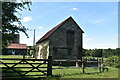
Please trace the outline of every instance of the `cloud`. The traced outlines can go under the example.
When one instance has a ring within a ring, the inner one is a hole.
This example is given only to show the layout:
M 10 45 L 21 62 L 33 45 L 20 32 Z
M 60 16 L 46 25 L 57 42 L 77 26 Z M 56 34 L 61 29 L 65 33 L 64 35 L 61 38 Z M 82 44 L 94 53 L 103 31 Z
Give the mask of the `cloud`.
M 99 24 L 104 21 L 102 20 L 104 19 L 97 19 L 99 20 L 95 20 L 94 23 L 95 24 Z
M 77 8 L 72 8 L 72 10 L 76 11 L 77 10 L 79 9 Z
M 25 17 L 21 20 L 24 22 L 27 22 L 32 20 L 32 17 L 28 16 L 29 17 Z
M 41 29 L 44 28 L 42 27 L 44 26 L 40 26 L 36 28 Z
M 87 41 L 93 40 L 89 38 L 88 37 Z
M 40 32 L 38 33 L 43 34 L 45 32 Z
M 88 35 L 86 34 L 84 34 L 83 37 L 85 41 L 90 41 L 94 39 L 88 38 Z

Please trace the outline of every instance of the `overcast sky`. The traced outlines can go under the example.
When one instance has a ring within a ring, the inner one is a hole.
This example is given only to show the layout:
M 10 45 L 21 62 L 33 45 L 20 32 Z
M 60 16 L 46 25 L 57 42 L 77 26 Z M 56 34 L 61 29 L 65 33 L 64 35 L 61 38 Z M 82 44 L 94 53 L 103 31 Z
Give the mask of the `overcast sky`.
M 20 33 L 20 43 L 22 44 L 33 45 L 33 29 L 37 30 L 36 31 L 36 41 L 39 39 L 48 31 L 67 18 L 70 16 L 74 17 L 73 18 L 78 24 L 85 33 L 83 35 L 83 48 L 87 49 L 104 48 L 117 48 L 118 46 L 118 3 L 116 2 L 33 2 L 31 6 L 31 10 L 33 11 L 25 11 L 21 12 L 22 16 L 22 22 L 27 28 L 31 29 L 31 30 L 27 32 L 30 38 L 26 39 L 28 38 L 22 33 Z

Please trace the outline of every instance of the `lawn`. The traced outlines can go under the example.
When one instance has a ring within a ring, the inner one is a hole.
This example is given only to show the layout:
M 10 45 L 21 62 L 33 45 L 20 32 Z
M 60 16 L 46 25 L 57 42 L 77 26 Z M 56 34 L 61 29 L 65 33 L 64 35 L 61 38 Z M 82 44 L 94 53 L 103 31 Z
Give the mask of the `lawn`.
M 86 67 L 85 72 L 83 75 L 82 70 L 81 68 L 68 68 L 70 67 L 66 68 L 65 66 L 53 66 L 53 68 L 60 68 L 58 69 L 53 69 L 52 71 L 52 75 L 54 75 L 50 78 L 58 78 L 56 79 L 61 78 L 118 78 L 118 68 L 116 68 L 108 67 L 109 71 L 108 69 L 108 73 L 107 71 L 100 73 L 99 73 L 97 68 L 87 68 Z M 18 55 L 2 55 L 4 56 L 0 56 L 0 58 L 22 58 L 22 56 Z M 30 65 L 26 65 L 22 64 L 17 66 L 18 67 L 22 66 L 26 67 L 24 66 L 28 67 Z M 33 72 L 35 73 L 29 73 L 32 74 L 41 74 L 39 73 Z M 32 78 L 41 78 L 39 77 L 33 77 L 29 76 Z M 24 69 L 20 69 L 21 71 Z M 24 70 L 28 70 L 30 69 L 26 69 Z M 10 64 L 10 61 L 6 61 L 9 62 Z M 47 65 L 42 65 L 45 66 Z

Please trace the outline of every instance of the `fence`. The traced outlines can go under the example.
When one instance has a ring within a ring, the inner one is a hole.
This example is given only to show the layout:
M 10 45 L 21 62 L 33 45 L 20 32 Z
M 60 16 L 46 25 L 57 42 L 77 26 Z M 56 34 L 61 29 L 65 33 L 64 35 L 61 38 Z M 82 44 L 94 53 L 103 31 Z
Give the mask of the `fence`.
M 33 76 L 51 76 L 52 74 L 52 56 L 49 56 L 48 59 L 12 59 L 8 58 L 10 59 L 6 58 L 1 58 L 0 61 L 1 66 L 0 66 L 2 69 L 2 77 L 5 78 L 20 76 L 20 77 Z M 32 73 L 33 72 L 37 73 L 37 75 Z M 33 74 L 34 75 L 29 75 L 29 74 Z
M 0 66 L 2 69 L 3 76 L 2 74 L 3 79 L 5 76 L 5 78 L 8 77 L 16 77 L 16 75 L 12 75 L 10 74 L 16 73 L 17 75 L 18 77 L 18 75 L 22 77 L 30 76 L 52 76 L 52 62 L 61 62 L 59 63 L 66 62 L 74 62 L 76 63 L 76 67 L 80 67 L 78 66 L 82 65 L 81 68 L 83 73 L 85 73 L 85 68 L 87 63 L 97 63 L 98 71 L 101 72 L 102 72 L 103 68 L 103 58 L 101 59 L 96 58 L 98 59 L 96 59 L 92 58 L 94 59 L 88 58 L 84 58 L 83 56 L 82 60 L 52 60 L 52 56 L 49 56 L 48 59 L 15 59 L 1 58 L 0 62 L 2 65 Z M 34 72 L 38 74 L 36 75 L 37 74 L 30 75 L 28 75 L 33 73 L 31 72 Z M 26 71 L 26 68 L 30 70 L 28 70 Z M 47 66 L 44 66 L 45 63 Z M 25 70 L 21 70 L 21 69 L 25 69 Z M 7 74 L 7 75 L 4 74 L 8 73 Z M 8 61 L 9 59 L 9 63 Z M 11 75 L 8 75 L 9 74 Z
M 82 73 L 85 73 L 85 67 L 87 67 L 87 64 L 93 63 L 92 64 L 93 67 L 96 63 L 98 65 L 96 67 L 98 68 L 98 72 L 102 72 L 103 70 L 103 58 L 100 59 L 96 58 L 86 58 L 82 57 L 82 60 L 54 60 L 53 59 L 54 63 L 60 63 L 58 64 L 73 62 L 71 63 L 76 63 L 76 67 L 80 67 L 81 65 Z
M 86 63 L 97 63 L 98 64 L 97 68 L 98 66 L 98 72 L 102 72 L 103 70 L 103 57 L 102 59 L 98 59 L 97 57 L 97 59 L 93 58 L 84 58 L 83 56 L 81 63 L 82 61 L 82 72 L 85 73 L 85 70 L 84 70 L 86 66 Z

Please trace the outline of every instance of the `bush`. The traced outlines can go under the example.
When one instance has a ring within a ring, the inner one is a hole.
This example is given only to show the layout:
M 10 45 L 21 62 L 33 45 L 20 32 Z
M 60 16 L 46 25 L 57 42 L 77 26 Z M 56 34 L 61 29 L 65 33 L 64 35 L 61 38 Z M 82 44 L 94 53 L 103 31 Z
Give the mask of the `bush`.
M 110 56 L 112 57 L 108 57 L 105 62 L 104 64 L 107 66 L 113 67 L 117 67 L 115 68 L 120 67 L 119 63 L 118 62 L 119 57 L 117 56 Z

